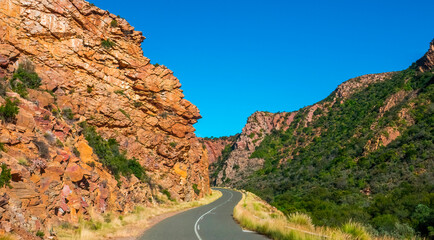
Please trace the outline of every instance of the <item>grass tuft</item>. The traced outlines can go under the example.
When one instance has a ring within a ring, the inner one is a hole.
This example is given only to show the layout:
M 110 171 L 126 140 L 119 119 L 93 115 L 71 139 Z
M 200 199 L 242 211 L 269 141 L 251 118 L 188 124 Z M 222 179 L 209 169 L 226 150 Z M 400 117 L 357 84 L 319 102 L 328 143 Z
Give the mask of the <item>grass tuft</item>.
M 342 226 L 341 231 L 350 235 L 355 239 L 360 240 L 370 240 L 371 238 L 368 233 L 365 227 L 359 223 L 357 223 L 350 221 Z

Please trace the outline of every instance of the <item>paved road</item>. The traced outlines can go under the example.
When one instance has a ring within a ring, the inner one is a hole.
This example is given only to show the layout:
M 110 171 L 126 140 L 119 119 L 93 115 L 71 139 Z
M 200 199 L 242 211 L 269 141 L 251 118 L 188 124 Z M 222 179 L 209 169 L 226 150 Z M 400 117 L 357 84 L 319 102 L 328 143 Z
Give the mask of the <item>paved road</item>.
M 138 239 L 143 240 L 233 240 L 263 240 L 268 238 L 253 232 L 244 232 L 238 224 L 232 218 L 233 209 L 242 197 L 241 193 L 234 191 L 225 189 L 215 188 L 223 193 L 222 197 L 210 204 L 189 210 L 166 219 L 157 224 L 146 232 Z

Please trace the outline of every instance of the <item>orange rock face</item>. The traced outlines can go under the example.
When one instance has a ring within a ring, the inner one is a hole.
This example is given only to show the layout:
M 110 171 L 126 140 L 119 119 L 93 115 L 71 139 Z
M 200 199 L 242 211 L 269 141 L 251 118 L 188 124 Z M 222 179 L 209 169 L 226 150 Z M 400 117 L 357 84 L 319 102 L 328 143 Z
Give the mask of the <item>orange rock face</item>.
M 32 230 L 51 226 L 60 220 L 75 221 L 81 216 L 87 217 L 87 207 L 95 207 L 101 211 L 129 211 L 135 203 L 147 203 L 157 192 L 134 177 L 121 179 L 121 184 L 103 167 L 81 134 L 77 122 L 86 121 L 97 128 L 97 132 L 105 138 L 115 138 L 130 159 L 135 157 L 145 169 L 153 184 L 170 191 L 172 198 L 188 201 L 198 198 L 209 192 L 208 163 L 207 152 L 195 136 L 193 124 L 201 117 L 196 106 L 184 99 L 180 83 L 170 70 L 163 66 L 155 66 L 144 56 L 140 45 L 145 38 L 124 20 L 81 0 L 1 0 L 0 5 L 0 77 L 10 78 L 20 62 L 31 61 L 42 80 L 41 90 L 30 90 L 26 100 L 9 91 L 6 95 L 20 99 L 20 110 L 15 123 L 0 123 L 0 142 L 4 143 L 8 153 L 2 153 L 1 161 L 13 170 L 14 193 L 4 188 L 0 190 L 8 195 L 8 204 L 1 206 L 2 215 L 0 222 L 8 221 L 18 229 Z M 103 47 L 102 40 L 114 43 L 109 47 Z M 71 109 L 71 116 L 62 115 L 65 109 Z M 201 191 L 198 195 L 193 188 L 193 183 Z M 0 105 L 5 100 L 0 96 Z M 110 22 L 117 22 L 116 27 Z
M 432 70 L 434 67 L 434 40 L 432 40 L 430 44 L 430 47 L 427 53 L 420 59 L 416 62 L 416 65 L 419 70 L 423 72 Z

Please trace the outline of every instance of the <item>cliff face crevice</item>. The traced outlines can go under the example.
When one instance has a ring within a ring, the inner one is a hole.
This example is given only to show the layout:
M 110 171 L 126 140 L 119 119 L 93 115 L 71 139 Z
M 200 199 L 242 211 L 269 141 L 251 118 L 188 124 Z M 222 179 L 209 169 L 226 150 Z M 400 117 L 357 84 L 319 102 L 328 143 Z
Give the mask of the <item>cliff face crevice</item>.
M 19 99 L 20 110 L 15 123 L 1 123 L 0 142 L 4 144 L 6 152 L 2 153 L 1 161 L 7 164 L 21 181 L 13 181 L 14 190 L 1 189 L 9 196 L 7 214 L 0 220 L 28 230 L 33 230 L 54 224 L 58 220 L 77 220 L 78 216 L 85 215 L 87 207 L 97 205 L 101 211 L 115 210 L 127 211 L 136 203 L 152 202 L 157 190 L 167 189 L 174 199 L 189 201 L 209 192 L 208 163 L 206 151 L 195 136 L 193 124 L 201 117 L 198 108 L 184 98 L 179 80 L 164 66 L 155 66 L 144 56 L 140 45 L 145 37 L 121 18 L 81 0 L 1 0 L 0 5 L 0 77 L 10 79 L 20 63 L 31 62 L 43 83 L 38 90 L 29 89 L 29 97 L 23 98 L 9 89 L 6 96 L 0 98 L 2 105 L 7 97 Z M 97 132 L 106 139 L 114 138 L 129 158 L 136 158 L 145 169 L 153 184 L 142 183 L 136 179 L 123 177 L 119 185 L 109 171 L 102 166 L 82 135 L 78 123 L 85 121 L 96 128 Z M 46 143 L 49 154 L 46 159 L 41 159 L 34 141 Z M 31 165 L 41 161 L 40 171 L 31 171 L 30 167 L 19 163 L 25 159 Z M 71 110 L 71 120 L 59 116 L 57 112 L 65 112 Z M 49 143 L 46 136 L 52 136 L 61 142 L 57 145 Z M 68 172 L 72 173 L 80 168 L 78 176 L 64 177 Z M 80 188 L 82 180 L 91 187 Z M 33 224 L 27 224 L 33 215 L 36 219 Z M 80 153 L 78 157 L 72 152 L 76 148 Z M 45 200 L 44 193 L 51 197 Z

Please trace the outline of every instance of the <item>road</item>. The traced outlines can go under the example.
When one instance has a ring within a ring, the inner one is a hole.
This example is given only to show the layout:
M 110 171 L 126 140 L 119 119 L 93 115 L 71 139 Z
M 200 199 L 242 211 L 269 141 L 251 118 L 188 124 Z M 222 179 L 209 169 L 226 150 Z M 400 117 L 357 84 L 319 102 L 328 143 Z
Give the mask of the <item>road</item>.
M 215 188 L 215 190 L 221 191 L 223 195 L 217 200 L 209 204 L 183 212 L 172 217 L 165 219 L 148 230 L 138 239 L 143 240 L 232 240 L 263 240 L 268 238 L 253 232 L 245 231 L 234 221 L 232 217 L 233 209 L 242 197 L 241 193 L 227 189 Z

